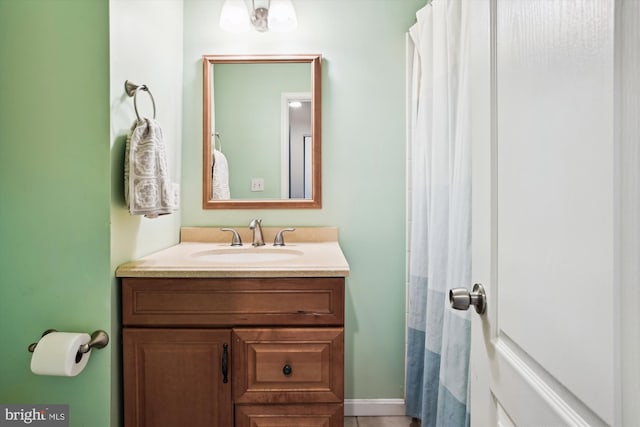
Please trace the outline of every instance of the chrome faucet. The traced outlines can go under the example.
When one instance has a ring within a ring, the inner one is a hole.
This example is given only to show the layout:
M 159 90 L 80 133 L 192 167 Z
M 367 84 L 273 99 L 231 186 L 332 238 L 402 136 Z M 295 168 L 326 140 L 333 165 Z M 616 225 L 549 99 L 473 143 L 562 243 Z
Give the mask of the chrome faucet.
M 249 225 L 249 229 L 253 230 L 253 239 L 252 246 L 265 246 L 262 230 L 261 223 L 262 219 L 252 219 Z
M 284 228 L 286 229 L 281 229 L 276 235 L 273 246 L 285 246 L 284 238 L 283 236 L 284 232 L 292 232 L 296 230 L 295 228 Z

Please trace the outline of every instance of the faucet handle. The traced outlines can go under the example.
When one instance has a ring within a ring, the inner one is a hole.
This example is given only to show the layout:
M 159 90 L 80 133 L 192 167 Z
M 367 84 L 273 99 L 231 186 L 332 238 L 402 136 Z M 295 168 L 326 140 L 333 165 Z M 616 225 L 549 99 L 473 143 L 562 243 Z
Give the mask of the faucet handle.
M 281 230 L 277 233 L 275 237 L 273 246 L 285 246 L 283 235 L 284 232 L 292 232 L 296 230 L 295 228 L 286 228 Z
M 242 246 L 242 242 L 239 234 L 235 229 L 229 228 L 222 228 L 219 230 L 224 231 L 228 231 L 233 233 L 232 242 L 231 241 L 231 246 Z

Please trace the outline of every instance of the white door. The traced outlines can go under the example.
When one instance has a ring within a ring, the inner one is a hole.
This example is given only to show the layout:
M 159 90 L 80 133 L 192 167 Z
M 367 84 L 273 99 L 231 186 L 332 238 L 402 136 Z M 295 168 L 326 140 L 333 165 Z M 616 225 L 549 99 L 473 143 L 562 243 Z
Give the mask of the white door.
M 473 141 L 473 281 L 484 284 L 487 294 L 487 312 L 482 316 L 473 313 L 471 371 L 471 426 L 640 425 L 638 382 L 638 276 L 638 189 L 637 176 L 638 138 L 630 143 L 635 159 L 625 166 L 624 145 L 619 133 L 624 117 L 617 102 L 625 91 L 616 86 L 624 76 L 620 47 L 623 0 L 473 0 L 470 14 Z M 638 49 L 638 1 L 630 0 L 635 14 L 634 47 Z

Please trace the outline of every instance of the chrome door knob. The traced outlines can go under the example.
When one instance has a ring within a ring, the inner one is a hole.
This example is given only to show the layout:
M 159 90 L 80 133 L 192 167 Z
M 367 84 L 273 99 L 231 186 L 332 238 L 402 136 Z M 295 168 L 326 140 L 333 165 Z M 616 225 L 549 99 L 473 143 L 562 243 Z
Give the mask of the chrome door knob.
M 469 306 L 473 305 L 478 314 L 484 314 L 486 310 L 486 294 L 484 288 L 481 284 L 474 284 L 472 292 L 470 292 L 465 288 L 454 288 L 449 291 L 449 301 L 452 308 L 465 311 L 469 309 Z

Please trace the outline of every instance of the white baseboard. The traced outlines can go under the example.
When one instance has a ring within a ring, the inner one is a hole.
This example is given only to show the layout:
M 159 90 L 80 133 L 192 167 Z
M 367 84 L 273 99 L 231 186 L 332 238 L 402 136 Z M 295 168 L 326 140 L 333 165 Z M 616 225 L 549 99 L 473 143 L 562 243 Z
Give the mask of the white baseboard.
M 344 404 L 344 416 L 405 416 L 405 403 L 404 399 L 345 399 Z

